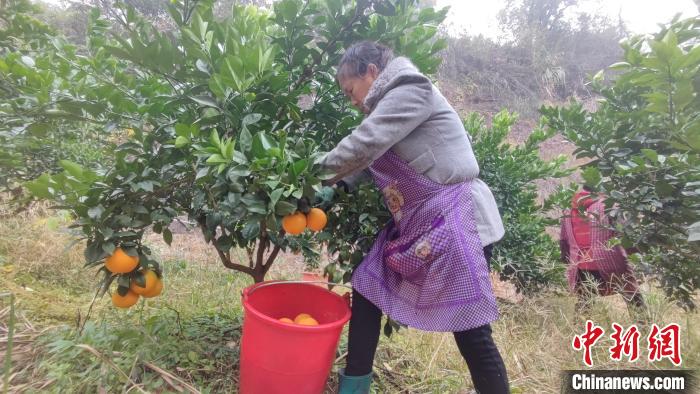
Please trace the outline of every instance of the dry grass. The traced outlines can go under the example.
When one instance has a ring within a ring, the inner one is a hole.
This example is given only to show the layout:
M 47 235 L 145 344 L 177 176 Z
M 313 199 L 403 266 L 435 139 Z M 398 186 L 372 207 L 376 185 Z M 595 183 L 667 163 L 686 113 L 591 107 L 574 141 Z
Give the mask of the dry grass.
M 0 287 L 16 294 L 18 307 L 26 312 L 28 318 L 35 323 L 65 322 L 75 318 L 77 313 L 77 307 L 57 300 L 74 301 L 90 301 L 92 294 L 86 292 L 95 277 L 83 268 L 84 259 L 81 244 L 66 250 L 72 239 L 65 229 L 67 218 L 63 215 L 50 212 L 45 205 L 36 205 L 18 215 L 3 215 L 0 227 Z
M 635 364 L 624 361 L 617 363 L 610 360 L 608 350 L 613 343 L 609 336 L 613 321 L 626 328 L 637 322 L 627 313 L 625 304 L 619 295 L 596 300 L 588 316 L 577 316 L 574 312 L 574 298 L 563 294 L 551 293 L 532 298 L 527 298 L 518 304 L 501 304 L 501 318 L 493 324 L 494 338 L 506 363 L 512 391 L 516 393 L 560 393 L 561 371 L 569 369 L 585 369 L 582 359 L 582 353 L 574 351 L 571 345 L 572 337 L 583 333 L 585 319 L 590 319 L 606 330 L 606 335 L 594 346 L 593 361 L 596 369 L 656 369 L 673 368 L 669 361 L 650 363 L 647 359 L 646 343 L 644 338 L 649 332 L 648 328 L 641 328 L 640 358 Z M 468 370 L 450 334 L 427 333 L 414 330 L 403 331 L 389 339 L 382 338 L 374 370 L 379 374 L 379 392 L 430 393 L 441 392 L 456 393 L 467 392 L 471 385 Z M 689 314 L 674 306 L 657 293 L 647 293 L 652 322 L 662 326 L 672 322 L 680 324 L 682 336 L 681 348 L 684 368 L 697 369 L 700 365 L 700 333 L 696 328 L 700 322 L 699 314 Z

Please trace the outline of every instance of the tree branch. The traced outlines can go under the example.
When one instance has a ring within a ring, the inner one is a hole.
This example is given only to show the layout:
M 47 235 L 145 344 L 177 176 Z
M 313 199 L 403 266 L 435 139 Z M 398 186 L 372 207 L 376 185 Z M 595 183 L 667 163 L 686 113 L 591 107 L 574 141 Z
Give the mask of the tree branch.
M 246 246 L 246 253 L 248 257 L 249 263 L 249 267 L 252 268 L 254 267 L 254 263 L 253 258 L 254 249 Z
M 263 271 L 265 275 L 271 267 L 272 264 L 276 258 L 278 254 L 281 249 L 281 245 L 275 245 L 272 252 L 271 253 L 268 257 L 266 262 L 264 266 L 263 267 Z
M 240 264 L 233 263 L 222 251 L 216 248 L 218 254 L 224 266 L 227 268 L 238 271 L 243 272 L 249 275 L 254 276 L 255 273 L 253 269 Z
M 263 263 L 264 256 L 264 252 L 267 247 L 268 238 L 265 220 L 261 220 L 260 229 L 260 238 L 259 236 L 257 255 L 255 265 L 256 269 L 260 268 L 264 268 L 264 261 Z

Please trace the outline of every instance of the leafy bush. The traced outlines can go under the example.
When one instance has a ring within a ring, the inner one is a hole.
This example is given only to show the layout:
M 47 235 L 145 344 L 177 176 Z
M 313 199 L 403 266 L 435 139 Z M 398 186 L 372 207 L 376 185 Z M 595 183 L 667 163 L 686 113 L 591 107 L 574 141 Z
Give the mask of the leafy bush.
M 551 128 L 560 131 L 577 146 L 576 156 L 592 160 L 584 167 L 583 176 L 588 185 L 608 196 L 610 214 L 615 220 L 623 246 L 637 249 L 642 253 L 634 257 L 642 270 L 657 277 L 666 293 L 692 308 L 692 297 L 700 283 L 700 140 L 700 18 L 675 21 L 655 35 L 634 37 L 623 43 L 624 61 L 609 67 L 618 74 L 607 84 L 601 71 L 592 82 L 593 89 L 604 98 L 595 113 L 584 110 L 580 104 L 574 103 L 568 107 L 546 107 L 541 110 Z
M 538 128 L 533 131 L 523 145 L 515 146 L 507 142 L 506 138 L 517 119 L 516 115 L 503 111 L 494 117 L 491 127 L 486 126 L 482 117 L 476 114 L 469 115 L 464 122 L 468 133 L 472 136 L 474 150 L 481 169 L 480 176 L 492 190 L 501 214 L 506 232 L 504 237 L 493 249 L 493 265 L 500 273 L 502 279 L 512 281 L 520 291 L 533 292 L 547 284 L 561 282 L 563 278 L 563 267 L 559 262 L 559 246 L 545 232 L 545 228 L 552 223 L 545 216 L 547 204 L 539 205 L 537 199 L 536 180 L 548 178 L 559 178 L 569 175 L 570 171 L 561 168 L 567 159 L 561 156 L 549 161 L 542 160 L 539 156 L 538 144 L 553 136 L 553 132 Z
M 39 10 L 26 0 L 12 0 L 0 10 L 0 57 L 0 90 L 3 94 L 0 103 L 0 145 L 4 146 L 0 154 L 0 191 L 11 190 L 16 197 L 21 194 L 21 183 L 34 179 L 45 172 L 54 173 L 61 171 L 59 160 L 69 160 L 85 165 L 92 166 L 106 160 L 105 150 L 111 145 L 106 132 L 92 124 L 85 124 L 77 127 L 61 118 L 47 106 L 51 99 L 62 101 L 61 90 L 51 92 L 51 85 L 56 79 L 53 72 L 38 72 L 51 66 L 56 58 L 45 53 L 51 45 L 52 29 L 30 15 Z M 70 85 L 73 81 L 68 77 L 63 87 Z M 30 117 L 36 121 L 29 122 Z M 36 65 L 37 61 L 44 63 Z
M 335 82 L 334 68 L 344 48 L 361 39 L 380 39 L 411 59 L 425 72 L 434 72 L 440 60 L 435 55 L 445 43 L 435 38 L 437 26 L 447 12 L 415 7 L 414 1 L 368 2 L 283 0 L 274 4 L 273 13 L 254 7 L 234 7 L 231 17 L 221 20 L 214 18 L 213 0 L 169 2 L 168 11 L 175 29 L 165 33 L 157 30 L 129 4 L 115 3 L 120 15 L 119 24 L 94 10 L 89 21 L 87 47 L 77 47 L 47 31 L 41 49 L 30 53 L 19 48 L 0 58 L 1 75 L 18 94 L 2 102 L 0 115 L 13 121 L 0 125 L 0 132 L 14 127 L 47 129 L 60 121 L 78 128 L 87 123 L 107 129 L 132 130 L 134 135 L 115 148 L 112 161 L 99 170 L 67 160 L 58 162 L 65 172 L 43 175 L 26 185 L 35 197 L 53 200 L 73 213 L 88 243 L 85 255 L 89 266 L 96 266 L 118 246 L 141 257 L 141 266 L 159 267 L 141 241 L 145 231 L 152 229 L 170 243 L 173 237 L 167 226 L 176 216 L 186 214 L 199 225 L 207 242 L 212 242 L 224 266 L 247 274 L 261 282 L 280 251 L 289 248 L 309 248 L 311 237 L 285 237 L 279 219 L 296 210 L 306 211 L 320 194 L 328 202 L 328 192 L 320 187 L 325 175 L 314 161 L 351 130 L 359 120 Z M 324 232 L 316 240 L 343 239 L 341 248 L 354 248 L 356 234 Z M 247 251 L 248 261 L 237 261 L 231 257 L 233 247 Z M 363 213 L 374 215 L 381 205 L 362 206 Z M 122 274 L 117 280 L 122 289 L 128 286 L 131 277 Z M 105 271 L 102 290 L 116 278 Z M 356 218 L 339 210 L 334 214 L 349 222 Z

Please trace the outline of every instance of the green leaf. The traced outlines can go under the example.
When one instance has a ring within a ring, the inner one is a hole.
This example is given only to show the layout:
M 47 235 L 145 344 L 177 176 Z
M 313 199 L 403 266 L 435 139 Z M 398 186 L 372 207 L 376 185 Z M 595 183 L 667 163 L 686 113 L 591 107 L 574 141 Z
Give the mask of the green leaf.
M 112 255 L 114 252 L 116 248 L 116 246 L 111 242 L 106 242 L 101 245 L 102 250 L 108 255 Z
M 276 4 L 275 11 L 282 16 L 285 20 L 290 21 L 294 19 L 298 12 L 298 10 L 296 2 L 291 0 L 283 0 Z
M 238 166 L 231 167 L 228 171 L 227 175 L 231 180 L 231 178 L 235 178 L 243 176 L 247 176 L 251 174 L 251 172 L 247 167 L 242 165 L 238 165 Z
M 101 204 L 96 206 L 95 206 L 88 209 L 88 216 L 93 219 L 96 220 L 100 219 L 105 210 L 103 206 Z
M 32 181 L 24 183 L 24 185 L 30 192 L 34 197 L 44 199 L 48 199 L 52 197 L 52 193 L 49 189 L 50 176 L 47 174 L 42 174 L 40 177 Z
M 64 170 L 77 179 L 83 181 L 83 167 L 76 163 L 66 160 L 60 160 L 59 163 Z
M 206 163 L 212 165 L 220 164 L 228 162 L 227 161 L 227 160 L 219 154 L 214 154 L 207 159 Z
M 215 99 L 209 96 L 199 95 L 201 96 L 191 96 L 190 98 L 197 103 L 203 106 L 206 106 L 215 108 L 219 109 L 219 107 Z
M 227 142 L 227 143 L 223 153 L 225 158 L 230 161 L 231 160 L 233 160 L 234 150 L 235 144 L 233 140 L 231 140 Z
M 651 149 L 641 149 L 642 154 L 647 157 L 647 158 L 653 162 L 658 162 L 658 153 L 655 151 Z
M 594 187 L 598 185 L 602 178 L 599 170 L 595 167 L 589 166 L 582 172 L 582 176 L 588 186 Z
M 205 73 L 208 74 L 210 73 L 207 63 L 200 59 L 197 59 L 195 63 L 196 68 L 200 71 Z
M 630 64 L 627 62 L 617 62 L 609 66 L 609 69 L 614 70 L 624 70 L 630 67 Z
M 329 171 L 325 171 L 317 175 L 319 180 L 328 180 L 334 178 L 336 175 L 336 173 Z
M 292 173 L 295 178 L 299 176 L 307 168 L 309 161 L 308 159 L 297 160 L 291 167 Z
M 252 151 L 255 156 L 259 158 L 266 156 L 267 150 L 271 148 L 272 144 L 269 139 L 266 133 L 262 132 L 257 133 L 253 139 L 252 147 Z
M 282 158 L 282 152 L 279 148 L 275 147 L 273 147 L 267 150 L 267 152 L 268 156 L 273 157 Z
M 244 238 L 248 240 L 256 238 L 260 232 L 260 224 L 256 221 L 251 221 L 253 222 L 248 222 L 243 229 L 241 233 L 241 234 Z
M 175 131 L 177 136 L 185 137 L 189 137 L 190 135 L 190 128 L 188 125 L 181 123 L 177 123 L 175 126 Z
M 86 248 L 84 252 L 85 257 L 88 264 L 94 262 L 98 261 L 107 256 L 108 255 L 102 248 L 100 244 L 94 241 L 89 241 Z
M 278 201 L 275 207 L 275 213 L 278 215 L 283 216 L 288 215 L 294 213 L 297 209 L 297 205 L 295 204 L 290 203 L 286 201 Z
M 265 206 L 262 201 L 257 201 L 254 203 L 250 204 L 246 204 L 246 208 L 248 211 L 252 213 L 265 214 L 267 213 L 267 210 Z
M 165 228 L 162 233 L 163 237 L 163 240 L 170 246 L 172 242 L 173 239 L 173 235 L 171 231 L 167 228 Z
M 189 351 L 187 354 L 188 360 L 194 363 L 198 363 L 199 361 L 199 356 L 193 351 Z
M 149 192 L 153 192 L 154 188 L 154 181 L 150 181 L 146 180 L 148 181 L 143 181 L 136 183 L 136 186 L 137 190 L 140 189 Z
M 105 227 L 100 230 L 105 239 L 109 239 L 113 236 L 114 232 L 114 230 L 108 227 Z
M 136 283 L 137 285 L 141 287 L 145 287 L 146 285 L 146 278 L 142 271 L 138 271 L 136 272 L 131 274 L 131 281 Z
M 294 152 L 303 157 L 304 156 L 306 155 L 306 147 L 304 143 L 303 138 L 299 138 L 296 143 L 294 148 Z
M 182 136 L 178 136 L 175 141 L 175 147 L 177 148 L 181 148 L 188 145 L 190 141 L 189 140 L 188 138 Z
M 219 137 L 218 132 L 216 129 L 213 129 L 210 135 L 210 142 L 216 147 L 220 149 L 221 142 Z
M 249 151 L 251 150 L 253 137 L 252 136 L 246 127 L 243 127 L 239 135 L 238 140 L 239 145 L 244 152 Z
M 257 123 L 262 117 L 262 115 L 258 113 L 252 113 L 245 116 L 242 121 L 243 126 L 246 126 Z
M 244 165 L 248 164 L 248 160 L 244 153 L 234 150 L 232 158 L 233 161 L 239 164 Z
M 209 168 L 205 167 L 198 170 L 196 175 L 195 180 L 199 179 L 208 175 L 209 173 Z
M 655 190 L 657 194 L 660 198 L 665 198 L 671 196 L 675 191 L 675 187 L 674 187 L 669 183 L 665 181 L 661 180 L 660 180 L 656 182 L 655 186 Z
M 284 191 L 284 189 L 279 188 L 281 189 L 276 189 L 270 193 L 270 198 L 272 206 L 276 206 L 274 205 L 278 202 Z
M 31 57 L 24 55 L 22 57 L 21 55 L 21 60 L 27 67 L 34 68 L 35 66 L 35 62 Z

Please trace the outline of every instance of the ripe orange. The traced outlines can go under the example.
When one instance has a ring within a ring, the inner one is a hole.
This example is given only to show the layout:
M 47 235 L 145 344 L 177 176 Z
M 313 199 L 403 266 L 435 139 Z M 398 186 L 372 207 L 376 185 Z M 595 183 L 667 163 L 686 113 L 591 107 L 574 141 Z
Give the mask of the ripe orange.
M 163 284 L 162 279 L 158 278 L 154 286 L 150 291 L 146 292 L 145 292 L 141 295 L 146 298 L 151 298 L 157 296 L 161 293 L 163 288 Z
M 304 230 L 306 226 L 306 217 L 303 213 L 299 212 L 295 212 L 294 214 L 291 214 L 284 217 L 282 222 L 282 226 L 285 232 L 291 235 L 297 235 L 301 234 Z
M 128 273 L 134 270 L 137 266 L 139 262 L 139 256 L 130 256 L 124 252 L 121 248 L 116 248 L 112 255 L 107 258 L 105 262 L 105 266 L 110 272 L 115 273 Z
M 284 317 L 282 318 L 280 318 L 279 321 L 282 322 L 292 324 L 294 324 L 294 321 L 288 318 Z
M 295 322 L 300 325 L 311 326 L 316 326 L 319 324 L 314 318 L 310 317 L 306 317 L 299 320 Z
M 112 301 L 114 306 L 121 308 L 128 308 L 136 304 L 139 299 L 139 295 L 129 290 L 125 296 L 121 296 L 116 290 L 112 295 Z
M 144 270 L 143 274 L 145 281 L 145 286 L 143 287 L 139 285 L 135 278 L 131 280 L 130 290 L 137 294 L 142 295 L 149 293 L 155 288 L 156 284 L 159 280 L 159 279 L 155 272 L 148 270 Z
M 308 318 L 312 318 L 312 316 L 306 313 L 301 313 L 297 315 L 294 320 L 295 323 L 298 323 L 300 320 Z
M 318 208 L 312 208 L 308 213 L 306 217 L 307 227 L 313 231 L 317 232 L 321 230 L 326 226 L 327 222 L 327 217 L 324 211 Z

